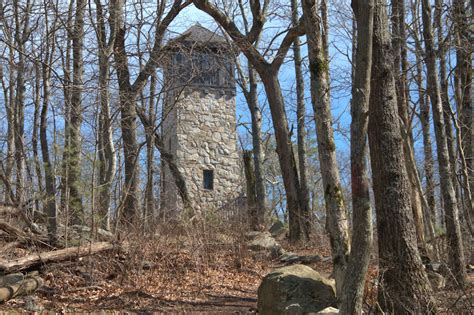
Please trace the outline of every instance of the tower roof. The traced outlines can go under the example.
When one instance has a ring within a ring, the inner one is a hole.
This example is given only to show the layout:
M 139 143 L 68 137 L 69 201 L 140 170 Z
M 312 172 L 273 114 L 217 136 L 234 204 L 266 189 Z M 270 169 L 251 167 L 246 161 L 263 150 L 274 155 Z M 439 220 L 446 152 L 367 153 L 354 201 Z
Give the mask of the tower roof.
M 211 31 L 197 23 L 196 23 L 179 36 L 171 40 L 167 45 L 169 48 L 174 46 L 181 45 L 193 45 L 213 47 L 219 47 L 221 48 L 226 46 L 230 47 L 230 45 L 226 38 L 216 32 Z

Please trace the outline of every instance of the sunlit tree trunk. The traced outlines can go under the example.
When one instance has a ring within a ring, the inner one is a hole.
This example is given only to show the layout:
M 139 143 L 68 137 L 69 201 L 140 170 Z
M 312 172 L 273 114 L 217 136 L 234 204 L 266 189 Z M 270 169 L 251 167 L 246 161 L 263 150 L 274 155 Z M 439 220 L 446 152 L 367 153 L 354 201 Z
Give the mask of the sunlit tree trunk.
M 327 215 L 326 226 L 330 237 L 337 293 L 341 292 L 346 267 L 350 250 L 347 213 L 345 208 L 336 157 L 336 149 L 333 132 L 329 95 L 329 61 L 323 47 L 321 24 L 318 15 L 318 9 L 316 0 L 303 0 L 303 13 L 308 42 L 308 53 L 310 66 L 311 86 L 311 96 L 316 124 L 316 129 L 319 157 L 324 190 Z

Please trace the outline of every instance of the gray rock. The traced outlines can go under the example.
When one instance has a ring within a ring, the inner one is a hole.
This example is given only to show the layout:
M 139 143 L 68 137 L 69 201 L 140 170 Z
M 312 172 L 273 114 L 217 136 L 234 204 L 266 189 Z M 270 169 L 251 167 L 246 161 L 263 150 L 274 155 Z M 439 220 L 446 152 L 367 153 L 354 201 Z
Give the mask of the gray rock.
M 247 243 L 248 248 L 255 251 L 267 250 L 268 251 L 273 251 L 277 248 L 281 248 L 281 247 L 271 235 L 269 232 L 260 232 L 252 239 Z
M 316 313 L 336 304 L 335 289 L 335 285 L 334 280 L 330 280 L 324 277 L 310 267 L 303 265 L 293 265 L 281 268 L 273 271 L 264 277 L 258 289 L 258 298 L 257 305 L 259 314 L 299 314 Z
M 315 314 L 327 314 L 325 315 L 334 314 L 339 314 L 339 310 L 333 307 L 330 307 L 326 308 L 324 310 L 320 311 L 317 313 Z
M 273 237 L 277 237 L 285 233 L 285 229 L 284 225 L 281 221 L 277 221 L 270 227 L 269 231 Z

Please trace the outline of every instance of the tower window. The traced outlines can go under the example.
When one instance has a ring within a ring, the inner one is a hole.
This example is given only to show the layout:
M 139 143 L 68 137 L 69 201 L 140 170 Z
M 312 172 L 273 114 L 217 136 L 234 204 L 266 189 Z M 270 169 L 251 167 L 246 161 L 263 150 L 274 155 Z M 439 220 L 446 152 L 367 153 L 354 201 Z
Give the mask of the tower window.
M 203 170 L 203 185 L 204 189 L 211 190 L 213 190 L 214 172 L 213 170 Z

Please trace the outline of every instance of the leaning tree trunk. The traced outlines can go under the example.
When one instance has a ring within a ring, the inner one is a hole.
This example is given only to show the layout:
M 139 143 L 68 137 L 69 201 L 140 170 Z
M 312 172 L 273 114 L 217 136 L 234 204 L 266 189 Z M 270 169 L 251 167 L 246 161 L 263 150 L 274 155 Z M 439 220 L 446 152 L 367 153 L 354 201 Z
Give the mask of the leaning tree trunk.
M 330 237 L 337 291 L 339 295 L 341 290 L 350 249 L 348 230 L 348 220 L 343 198 L 336 157 L 336 148 L 334 140 L 329 95 L 329 61 L 325 56 L 322 40 L 320 21 L 318 15 L 317 4 L 315 0 L 303 0 L 303 13 L 305 26 L 307 33 L 311 80 L 311 96 L 316 124 L 316 129 L 320 164 L 324 189 L 327 215 L 327 228 Z
M 379 289 L 379 302 L 384 310 L 394 314 L 417 313 L 431 313 L 436 311 L 430 284 L 426 275 L 417 247 L 416 233 L 411 209 L 410 190 L 403 149 L 403 139 L 399 123 L 395 85 L 393 74 L 393 58 L 386 9 L 386 4 L 384 0 L 376 0 L 374 14 L 373 60 L 372 71 L 372 80 L 369 111 L 369 125 L 368 129 L 377 222 L 380 273 L 381 281 Z
M 373 16 L 374 0 L 353 0 L 352 6 L 357 23 L 357 40 L 355 56 L 355 69 L 352 90 L 351 112 L 352 116 L 351 129 L 351 177 L 353 220 L 353 230 L 351 247 L 357 250 L 352 250 L 350 254 L 339 305 L 341 314 L 362 314 L 362 303 L 365 285 L 365 280 L 369 263 L 373 238 L 371 203 L 369 191 L 370 184 L 368 178 L 367 155 L 368 148 L 367 140 L 368 117 L 372 60 Z
M 436 68 L 436 59 L 431 20 L 431 8 L 429 0 L 422 0 L 423 35 L 425 42 L 428 90 L 430 97 L 432 106 L 437 148 L 438 161 L 440 178 L 441 193 L 443 198 L 445 214 L 446 230 L 449 251 L 449 263 L 456 280 L 460 286 L 464 286 L 466 277 L 466 273 L 464 263 L 464 253 L 460 228 L 457 202 L 453 185 L 448 150 L 446 132 L 444 124 L 439 81 Z
M 277 149 L 282 175 L 286 193 L 287 205 L 289 211 L 288 215 L 289 219 L 289 237 L 292 242 L 297 241 L 301 239 L 300 210 L 300 203 L 299 196 L 300 190 L 298 174 L 293 150 L 290 139 L 283 97 L 281 90 L 280 84 L 277 77 L 277 73 L 273 71 L 266 71 L 260 74 L 263 82 L 269 103 L 274 104 L 271 107 L 271 113 L 274 126 Z

